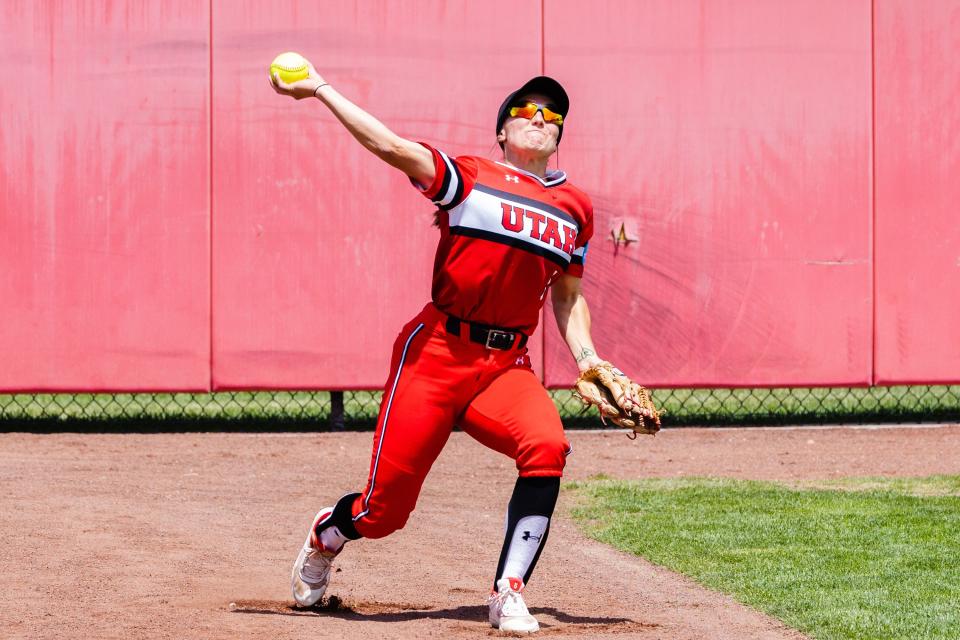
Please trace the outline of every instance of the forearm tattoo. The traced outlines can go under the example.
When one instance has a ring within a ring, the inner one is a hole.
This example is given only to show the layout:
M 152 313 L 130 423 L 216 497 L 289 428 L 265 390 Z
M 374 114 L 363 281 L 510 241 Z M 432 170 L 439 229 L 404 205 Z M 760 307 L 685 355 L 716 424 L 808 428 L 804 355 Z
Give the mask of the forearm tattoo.
M 595 356 L 597 354 L 589 348 L 583 347 L 580 353 L 576 358 L 576 362 L 580 362 L 591 356 Z

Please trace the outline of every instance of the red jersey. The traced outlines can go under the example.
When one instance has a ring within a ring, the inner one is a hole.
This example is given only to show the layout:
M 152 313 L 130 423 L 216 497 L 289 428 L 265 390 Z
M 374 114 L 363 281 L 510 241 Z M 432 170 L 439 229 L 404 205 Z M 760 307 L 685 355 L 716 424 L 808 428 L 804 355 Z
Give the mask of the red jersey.
M 552 171 L 544 178 L 506 164 L 472 156 L 453 158 L 425 144 L 433 153 L 436 176 L 432 185 L 421 190 L 439 209 L 438 219 L 441 235 L 434 264 L 432 298 L 438 309 L 465 320 L 518 330 L 529 335 L 535 330 L 548 288 L 562 273 L 582 277 L 587 244 L 593 232 L 593 208 L 588 196 L 568 182 L 563 171 Z

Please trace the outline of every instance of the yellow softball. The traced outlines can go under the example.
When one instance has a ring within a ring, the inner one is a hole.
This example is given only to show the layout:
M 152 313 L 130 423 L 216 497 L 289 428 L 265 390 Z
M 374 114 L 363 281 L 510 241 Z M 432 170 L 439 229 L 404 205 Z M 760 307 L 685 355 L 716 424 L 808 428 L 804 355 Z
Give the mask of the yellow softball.
M 308 64 L 307 60 L 299 54 L 294 52 L 285 52 L 278 55 L 273 61 L 270 66 L 270 71 L 271 77 L 276 73 L 284 83 L 292 83 L 307 78 L 309 73 Z

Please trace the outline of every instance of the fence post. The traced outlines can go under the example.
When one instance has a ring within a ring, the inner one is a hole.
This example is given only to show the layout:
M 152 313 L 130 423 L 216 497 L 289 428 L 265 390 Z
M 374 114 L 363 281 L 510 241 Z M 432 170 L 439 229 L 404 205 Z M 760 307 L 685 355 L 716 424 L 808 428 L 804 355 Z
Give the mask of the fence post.
M 331 401 L 331 408 L 329 420 L 329 428 L 333 431 L 342 431 L 345 429 L 344 418 L 344 391 L 331 391 L 330 395 Z

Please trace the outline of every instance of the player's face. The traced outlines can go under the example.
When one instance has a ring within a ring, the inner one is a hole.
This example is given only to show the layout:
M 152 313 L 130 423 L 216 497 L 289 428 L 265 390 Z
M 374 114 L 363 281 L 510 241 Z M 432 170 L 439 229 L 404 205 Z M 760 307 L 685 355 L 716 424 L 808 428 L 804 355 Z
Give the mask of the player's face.
M 516 117 L 508 117 L 504 124 L 503 129 L 505 136 L 504 145 L 505 149 L 509 147 L 515 152 L 535 155 L 541 157 L 548 157 L 556 151 L 559 132 L 559 125 L 545 122 L 542 112 L 538 111 L 532 118 Z M 521 104 L 528 101 L 545 105 L 552 105 L 550 99 L 540 94 L 527 94 L 518 99 L 517 103 Z

